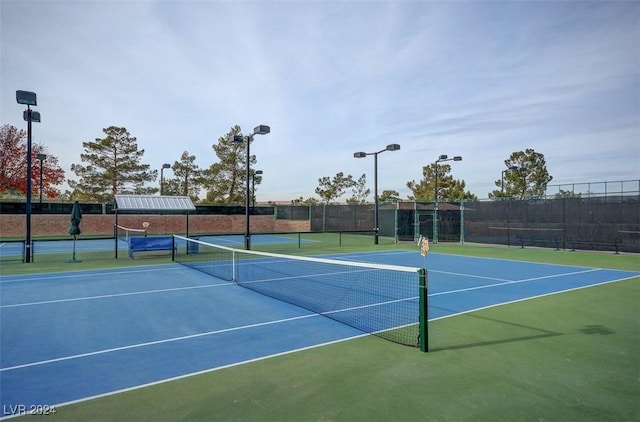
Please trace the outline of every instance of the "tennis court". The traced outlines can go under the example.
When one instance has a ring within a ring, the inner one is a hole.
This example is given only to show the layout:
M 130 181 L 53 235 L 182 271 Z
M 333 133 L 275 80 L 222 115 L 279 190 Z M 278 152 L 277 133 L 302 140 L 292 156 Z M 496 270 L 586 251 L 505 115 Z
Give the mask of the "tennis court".
M 244 363 L 272 356 L 361 336 L 362 331 L 314 313 L 178 264 L 121 269 L 0 277 L 1 365 L 2 407 L 59 405 Z M 429 282 L 429 319 L 434 320 L 475 310 L 585 287 L 638 277 L 640 272 L 543 264 L 432 253 L 428 256 Z M 335 255 L 337 259 L 416 267 L 424 266 L 424 259 L 417 251 L 390 250 L 386 251 Z

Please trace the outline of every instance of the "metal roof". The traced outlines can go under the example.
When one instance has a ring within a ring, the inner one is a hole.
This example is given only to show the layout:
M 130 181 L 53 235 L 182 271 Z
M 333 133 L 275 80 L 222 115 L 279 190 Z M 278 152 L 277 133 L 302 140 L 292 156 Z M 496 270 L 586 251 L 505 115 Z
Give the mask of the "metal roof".
M 144 195 L 115 195 L 115 210 L 154 210 L 158 211 L 177 210 L 187 211 L 196 209 L 189 196 L 166 196 Z

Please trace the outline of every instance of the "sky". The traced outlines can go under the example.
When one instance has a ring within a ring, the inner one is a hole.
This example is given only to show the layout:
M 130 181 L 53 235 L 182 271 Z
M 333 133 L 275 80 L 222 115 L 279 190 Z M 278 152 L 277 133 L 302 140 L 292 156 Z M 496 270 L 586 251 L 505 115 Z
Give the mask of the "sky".
M 79 180 L 69 167 L 81 163 L 82 143 L 105 137 L 102 129 L 111 126 L 125 127 L 145 152 L 141 162 L 155 169 L 178 160 L 186 150 L 202 170 L 218 160 L 211 146 L 238 124 L 246 134 L 262 123 L 271 127 L 271 134 L 255 137 L 250 150 L 257 158 L 256 168 L 264 171 L 262 184 L 256 188 L 257 201 L 285 201 L 314 197 L 319 178 L 343 172 L 358 178 L 364 173 L 373 192 L 375 157 L 353 158 L 354 151 L 376 152 L 393 142 L 402 149 L 378 154 L 378 190 L 397 190 L 403 199 L 411 194 L 406 182 L 422 180 L 422 169 L 443 154 L 463 156 L 463 161 L 451 162 L 451 176 L 466 183 L 466 189 L 480 198 L 488 198 L 511 153 L 531 148 L 544 155 L 552 185 L 640 179 L 640 1 L 269 1 L 162 0 L 112 1 L 0 0 L 0 123 L 27 129 L 22 117 L 24 106 L 16 103 L 15 90 L 36 91 L 42 122 L 33 124 L 33 142 L 45 145 L 49 154 L 57 156 L 67 178 Z

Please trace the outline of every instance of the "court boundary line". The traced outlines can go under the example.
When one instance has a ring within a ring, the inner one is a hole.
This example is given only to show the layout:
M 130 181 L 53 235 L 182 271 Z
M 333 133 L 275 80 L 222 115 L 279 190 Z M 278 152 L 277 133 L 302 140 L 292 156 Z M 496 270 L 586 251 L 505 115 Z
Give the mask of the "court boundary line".
M 536 281 L 547 279 L 569 276 L 592 272 L 603 271 L 601 268 L 591 268 L 583 271 L 579 271 L 568 273 L 557 274 L 524 279 L 520 280 L 505 280 L 505 282 L 479 286 L 475 286 L 467 288 L 448 291 L 430 294 L 427 296 L 439 296 L 443 295 L 487 288 L 497 287 L 514 284 Z M 452 274 L 469 277 L 467 274 L 448 273 L 446 274 Z M 497 280 L 503 280 L 499 278 L 482 277 L 480 278 L 485 278 Z
M 220 287 L 234 285 L 234 282 L 225 282 L 227 283 L 190 286 L 150 290 L 137 291 L 133 292 L 118 293 L 101 295 L 82 297 L 62 299 L 43 301 L 4 305 L 0 305 L 0 309 L 7 308 L 12 308 L 26 306 L 31 306 L 79 301 L 86 300 L 93 300 L 117 297 L 130 296 L 145 294 L 151 294 L 185 290 L 209 288 Z
M 112 274 L 124 274 L 144 272 L 166 271 L 168 267 L 175 267 L 170 269 L 180 270 L 180 266 L 174 263 L 169 263 L 165 264 L 143 265 L 128 267 L 124 271 L 121 267 L 92 270 L 84 270 L 68 271 L 48 273 L 40 273 L 35 275 L 31 274 L 28 275 L 24 274 L 8 275 L 4 276 L 0 275 L 0 284 L 33 281 L 52 280 L 70 278 L 76 278 L 93 276 L 97 273 L 101 273 L 108 272 Z M 4 279 L 14 277 L 14 279 Z
M 451 257 L 475 259 L 490 260 L 519 263 L 542 265 L 547 266 L 582 268 L 596 268 L 611 271 L 636 273 L 640 276 L 640 272 L 633 270 L 614 268 L 603 268 L 587 266 L 583 265 L 567 264 L 551 263 L 535 261 L 530 261 L 518 259 L 512 259 L 492 257 L 475 256 L 440 252 L 434 252 L 430 251 L 429 255 L 437 255 Z M 413 254 L 420 252 L 417 250 L 401 249 L 396 251 L 399 254 Z M 580 253 L 594 253 L 587 251 L 580 251 Z M 355 256 L 366 256 L 364 253 L 359 255 L 352 255 Z M 377 254 L 374 250 L 371 254 Z M 561 251 L 558 253 L 567 252 L 569 251 Z M 577 252 L 569 252 L 574 254 Z
M 535 296 L 513 300 L 485 306 L 444 316 L 432 318 L 428 320 L 429 322 L 462 315 L 474 312 L 485 310 L 500 306 L 513 304 L 533 299 L 537 299 L 545 297 L 593 287 L 595 287 L 618 282 L 630 280 L 636 278 L 640 278 L 640 274 L 639 275 L 631 276 L 613 280 L 609 280 L 583 286 L 573 287 L 558 291 L 540 294 Z

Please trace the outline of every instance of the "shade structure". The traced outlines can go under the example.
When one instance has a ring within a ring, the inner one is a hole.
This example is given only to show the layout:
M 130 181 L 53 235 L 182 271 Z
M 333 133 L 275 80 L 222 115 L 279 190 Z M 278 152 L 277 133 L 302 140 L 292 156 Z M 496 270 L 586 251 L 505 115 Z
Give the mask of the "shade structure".
M 188 196 L 166 196 L 144 195 L 115 195 L 114 209 L 118 211 L 129 211 L 133 210 L 138 211 L 192 211 L 196 209 L 191 200 Z

